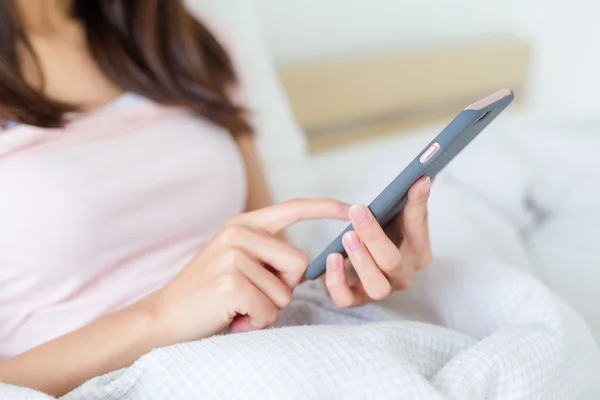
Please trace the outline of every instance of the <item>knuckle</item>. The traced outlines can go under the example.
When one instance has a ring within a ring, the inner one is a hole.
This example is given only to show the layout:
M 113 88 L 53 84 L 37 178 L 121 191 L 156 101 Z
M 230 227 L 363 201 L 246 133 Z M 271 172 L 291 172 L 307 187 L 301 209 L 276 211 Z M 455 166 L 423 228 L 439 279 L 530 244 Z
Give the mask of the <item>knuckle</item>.
M 328 281 L 327 285 L 331 296 L 335 304 L 340 308 L 345 309 L 353 307 L 354 303 L 354 296 L 350 293 L 344 294 L 340 293 L 339 285 L 335 283 L 329 283 Z
M 360 238 L 363 243 L 373 243 L 383 240 L 381 239 L 386 239 L 385 235 L 377 223 L 376 220 L 372 219 L 365 226 L 358 228 L 360 231 L 360 235 L 359 233 Z
M 253 213 L 254 212 L 247 212 L 245 213 L 244 213 L 233 216 L 229 219 L 228 219 L 224 225 L 225 228 L 231 227 L 235 227 L 244 226 L 246 222 Z
M 333 199 L 326 199 L 328 206 L 331 210 L 332 214 L 337 215 L 347 215 L 348 213 L 348 206 L 344 203 L 340 201 Z
M 376 301 L 380 301 L 385 299 L 390 295 L 391 291 L 391 286 L 388 281 L 384 284 L 382 284 L 375 288 L 370 291 L 369 295 L 372 299 Z
M 412 273 L 411 275 L 403 277 L 403 278 L 398 280 L 395 286 L 400 290 L 406 290 L 410 288 L 413 285 L 414 281 L 414 276 Z
M 232 243 L 241 236 L 246 229 L 243 226 L 232 223 L 230 223 L 221 231 L 220 236 L 221 241 L 225 244 L 229 244 Z
M 244 254 L 241 250 L 234 248 L 230 248 L 228 249 L 223 254 L 224 260 L 226 266 L 231 267 L 236 266 L 243 262 L 245 258 Z
M 342 286 L 341 282 L 328 274 L 325 277 L 325 285 L 328 289 L 329 291 L 332 295 L 336 295 Z M 336 296 L 332 296 L 335 297 L 341 297 L 338 295 Z
M 239 292 L 240 286 L 239 281 L 235 275 L 231 274 L 225 274 L 218 277 L 215 286 L 216 290 L 221 293 L 226 295 Z
M 225 226 L 231 226 L 236 225 L 238 224 L 240 219 L 243 214 L 239 214 L 241 215 L 232 216 L 234 217 L 229 218 L 225 224 Z
M 419 269 L 420 269 L 424 268 L 430 264 L 433 258 L 433 256 L 431 250 L 428 250 L 424 252 L 419 263 L 418 268 Z
M 293 198 L 288 200 L 283 203 L 284 206 L 287 207 L 294 209 L 299 208 L 303 206 L 305 202 L 305 200 L 300 198 Z
M 339 308 L 345 309 L 353 307 L 354 301 L 352 297 L 348 296 L 345 296 L 340 298 L 335 301 Z
M 304 269 L 310 264 L 311 260 L 310 256 L 306 253 L 300 250 L 295 254 L 295 262 L 297 266 L 297 269 Z
M 303 209 L 304 201 L 298 198 L 294 198 L 286 201 L 281 204 L 280 214 L 289 215 L 289 218 L 294 221 L 298 221 L 300 219 L 301 213 Z
M 380 269 L 389 274 L 393 274 L 396 273 L 402 269 L 402 259 L 399 249 L 394 255 L 386 259 L 379 265 Z
M 407 208 L 405 214 L 405 219 L 416 221 L 427 222 L 429 218 L 429 212 L 426 201 L 419 202 L 415 202 L 412 206 Z
M 272 308 L 266 312 L 265 319 L 266 326 L 268 326 L 276 322 L 278 318 L 279 314 L 278 308 L 274 307 Z
M 413 211 L 415 212 L 407 213 L 407 214 L 405 218 L 406 220 L 411 222 L 414 224 L 428 224 L 428 219 L 429 219 L 427 211 L 423 212 L 419 211 Z M 415 229 L 412 227 L 408 228 L 411 229 Z

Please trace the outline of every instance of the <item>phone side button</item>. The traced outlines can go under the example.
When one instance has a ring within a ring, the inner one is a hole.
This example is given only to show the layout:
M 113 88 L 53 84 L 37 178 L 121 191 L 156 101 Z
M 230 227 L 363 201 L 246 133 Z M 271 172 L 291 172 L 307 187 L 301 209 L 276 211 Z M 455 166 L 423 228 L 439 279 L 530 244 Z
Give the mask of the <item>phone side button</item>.
M 433 143 L 421 156 L 419 160 L 420 162 L 424 164 L 428 162 L 440 149 L 440 145 L 437 143 Z

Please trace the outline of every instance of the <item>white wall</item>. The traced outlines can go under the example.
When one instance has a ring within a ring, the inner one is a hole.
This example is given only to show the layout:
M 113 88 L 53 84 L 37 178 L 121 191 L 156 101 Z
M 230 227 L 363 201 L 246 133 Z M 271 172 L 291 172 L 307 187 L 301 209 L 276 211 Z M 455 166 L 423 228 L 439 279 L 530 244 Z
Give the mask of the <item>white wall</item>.
M 415 49 L 476 41 L 490 38 L 512 36 L 525 38 L 534 44 L 534 54 L 527 97 L 537 113 L 548 119 L 599 119 L 597 94 L 600 90 L 600 49 L 598 42 L 600 35 L 600 3 L 596 0 L 253 0 L 270 52 L 278 63 L 376 52 L 384 50 Z
M 504 36 L 508 34 L 519 34 L 523 0 L 254 0 L 271 51 L 278 62 L 311 59 L 327 56 L 345 55 L 390 49 L 410 48 L 476 40 L 485 37 Z
M 589 120 L 600 122 L 600 101 L 597 96 L 600 91 L 600 3 L 596 0 L 525 0 L 526 10 L 523 29 L 532 39 L 535 51 L 531 76 L 530 89 L 538 114 L 542 115 L 552 123 L 556 120 L 574 121 Z

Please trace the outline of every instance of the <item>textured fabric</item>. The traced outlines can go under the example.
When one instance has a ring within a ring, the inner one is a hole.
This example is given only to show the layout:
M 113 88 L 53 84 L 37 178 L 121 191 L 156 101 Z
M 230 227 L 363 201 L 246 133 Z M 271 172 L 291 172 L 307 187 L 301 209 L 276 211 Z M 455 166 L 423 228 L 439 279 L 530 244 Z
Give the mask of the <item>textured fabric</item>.
M 495 263 L 439 261 L 419 274 L 413 290 L 398 295 L 400 307 L 393 312 L 373 305 L 346 311 L 337 310 L 318 287 L 309 285 L 299 290 L 292 305 L 282 313 L 278 325 L 285 328 L 220 337 L 158 349 L 143 357 L 131 367 L 90 381 L 66 396 L 66 400 L 93 399 L 335 399 L 530 399 L 594 399 L 594 383 L 600 382 L 600 353 L 582 319 L 533 278 L 509 267 Z M 14 388 L 0 387 L 0 397 L 19 399 L 28 397 L 7 397 Z M 45 399 L 32 393 L 30 399 Z M 301 326 L 306 324 L 323 324 L 319 326 Z
M 165 285 L 215 233 L 228 218 L 243 211 L 245 204 L 245 171 L 237 146 L 229 133 L 182 110 L 163 107 L 130 95 L 126 95 L 107 107 L 75 120 L 64 129 L 46 130 L 25 126 L 14 127 L 0 135 L 0 286 L 0 358 L 9 357 L 83 326 L 97 318 L 127 305 Z

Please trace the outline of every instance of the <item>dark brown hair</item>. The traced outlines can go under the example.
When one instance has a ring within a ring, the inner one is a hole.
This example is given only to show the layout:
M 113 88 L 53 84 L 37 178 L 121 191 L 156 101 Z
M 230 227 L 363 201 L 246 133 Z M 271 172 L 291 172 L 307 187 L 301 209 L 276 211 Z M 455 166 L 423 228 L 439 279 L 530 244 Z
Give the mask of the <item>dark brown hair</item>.
M 234 134 L 251 132 L 243 109 L 234 103 L 230 92 L 237 83 L 232 61 L 213 35 L 189 14 L 180 0 L 74 0 L 72 13 L 84 24 L 88 44 L 93 56 L 103 72 L 117 85 L 125 91 L 136 93 L 161 104 L 187 107 L 197 114 L 229 130 Z M 21 26 L 16 9 L 11 0 L 0 0 L 0 123 L 7 120 L 46 128 L 63 126 L 65 113 L 78 110 L 76 106 L 52 101 L 26 83 L 21 71 L 19 63 L 18 49 L 24 49 L 36 60 L 36 56 Z

